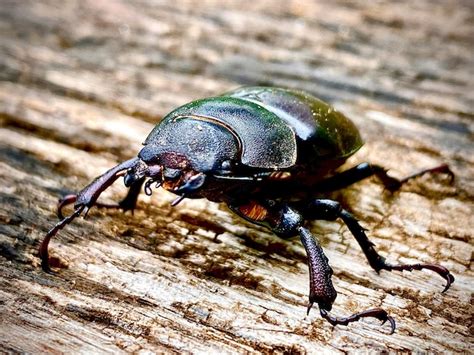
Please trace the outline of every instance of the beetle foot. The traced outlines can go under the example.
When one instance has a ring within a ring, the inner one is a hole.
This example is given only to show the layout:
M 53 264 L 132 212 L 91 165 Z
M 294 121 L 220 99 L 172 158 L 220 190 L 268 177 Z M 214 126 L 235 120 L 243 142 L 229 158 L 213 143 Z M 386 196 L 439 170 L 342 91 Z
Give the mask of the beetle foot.
M 455 174 L 449 167 L 446 163 L 438 166 L 431 168 L 421 170 L 406 177 L 402 179 L 393 178 L 387 174 L 387 169 L 377 165 L 370 165 L 373 172 L 382 182 L 385 188 L 391 192 L 395 192 L 404 184 L 410 180 L 419 177 L 428 173 L 433 174 L 444 174 L 448 175 L 450 185 L 454 182 L 455 178 Z
M 442 165 L 427 169 L 425 169 L 410 175 L 404 178 L 399 180 L 393 179 L 395 181 L 390 181 L 386 184 L 384 181 L 385 186 L 389 191 L 393 192 L 397 190 L 404 184 L 410 180 L 419 177 L 428 173 L 433 174 L 443 174 L 447 175 L 449 179 L 449 183 L 452 184 L 455 179 L 455 175 L 453 171 L 449 167 L 447 164 L 442 164 Z
M 447 283 L 442 293 L 446 292 L 450 287 L 455 280 L 454 276 L 450 272 L 446 267 L 436 264 L 391 264 L 386 262 L 384 257 L 377 254 L 378 258 L 372 262 L 370 262 L 371 267 L 379 274 L 381 270 L 394 271 L 419 271 L 425 269 L 433 271 L 445 279 Z
M 404 179 L 400 180 L 401 185 L 402 184 L 412 179 L 423 175 L 427 173 L 441 174 L 445 174 L 448 175 L 450 184 L 451 183 L 453 183 L 455 179 L 455 175 L 453 171 L 451 170 L 447 164 L 442 164 L 442 165 L 434 167 L 434 168 L 425 169 L 404 178 Z
M 349 323 L 358 321 L 362 318 L 372 317 L 378 319 L 382 321 L 382 325 L 389 321 L 391 326 L 391 330 L 390 334 L 393 334 L 396 328 L 396 324 L 394 318 L 388 315 L 386 311 L 380 308 L 371 309 L 357 313 L 347 317 L 336 317 L 329 314 L 329 312 L 324 309 L 320 309 L 321 316 L 334 326 L 338 325 L 342 325 L 347 326 Z
M 395 265 L 384 263 L 379 270 L 384 269 L 390 271 L 412 271 L 417 270 L 417 271 L 425 269 L 430 270 L 435 272 L 445 279 L 447 283 L 442 293 L 446 292 L 450 287 L 455 280 L 454 276 L 450 272 L 448 269 L 443 266 L 435 264 L 419 264 Z
M 50 267 L 49 260 L 49 254 L 48 249 L 49 243 L 52 237 L 53 237 L 62 229 L 68 224 L 70 223 L 83 212 L 86 208 L 86 206 L 78 206 L 71 215 L 64 218 L 59 222 L 50 230 L 48 232 L 43 240 L 40 245 L 39 250 L 39 256 L 41 260 L 41 266 L 44 271 L 52 274 L 53 272 Z

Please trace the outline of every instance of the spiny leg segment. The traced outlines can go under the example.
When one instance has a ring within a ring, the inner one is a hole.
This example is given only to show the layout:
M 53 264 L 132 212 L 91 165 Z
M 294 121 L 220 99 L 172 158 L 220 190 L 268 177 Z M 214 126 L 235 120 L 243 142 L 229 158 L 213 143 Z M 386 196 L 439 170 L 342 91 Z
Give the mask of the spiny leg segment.
M 76 218 L 82 213 L 86 215 L 89 209 L 97 204 L 97 200 L 101 193 L 111 185 L 130 168 L 136 165 L 139 158 L 134 158 L 117 165 L 100 176 L 82 190 L 76 195 L 69 195 L 62 201 L 58 204 L 58 215 L 63 218 L 48 232 L 39 247 L 39 254 L 41 261 L 41 265 L 44 271 L 52 273 L 49 263 L 49 257 L 48 248 L 50 240 L 62 229 Z M 62 217 L 62 208 L 70 203 L 74 203 L 74 211 L 70 216 Z M 141 183 L 137 191 L 129 192 L 130 201 L 137 198 Z
M 308 314 L 314 303 L 317 303 L 320 309 L 321 316 L 333 325 L 347 325 L 352 322 L 368 317 L 374 317 L 383 321 L 389 321 L 391 325 L 391 332 L 395 331 L 395 321 L 383 309 L 377 308 L 368 310 L 354 314 L 348 317 L 336 317 L 329 314 L 337 295 L 331 280 L 333 272 L 329 265 L 328 260 L 319 243 L 303 225 L 305 221 L 302 214 L 287 204 L 268 201 L 254 202 L 231 206 L 232 209 L 246 219 L 255 223 L 270 227 L 275 234 L 284 238 L 291 237 L 298 234 L 307 253 L 310 280 L 309 293 Z

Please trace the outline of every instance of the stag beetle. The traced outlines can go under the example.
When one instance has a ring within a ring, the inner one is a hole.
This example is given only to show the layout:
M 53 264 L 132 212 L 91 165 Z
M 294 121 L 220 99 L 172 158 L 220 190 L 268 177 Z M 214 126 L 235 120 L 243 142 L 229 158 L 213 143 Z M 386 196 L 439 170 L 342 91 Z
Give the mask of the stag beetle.
M 446 279 L 445 292 L 455 279 L 445 267 L 434 264 L 390 264 L 379 254 L 356 219 L 336 201 L 317 197 L 321 194 L 343 188 L 371 176 L 377 176 L 387 189 L 394 191 L 408 180 L 426 173 L 446 173 L 453 179 L 454 175 L 447 165 L 423 170 L 400 180 L 391 177 L 383 167 L 365 162 L 338 174 L 336 169 L 364 145 L 359 132 L 349 119 L 329 105 L 305 92 L 274 87 L 244 87 L 223 95 L 194 101 L 171 112 L 151 131 L 137 157 L 121 163 L 104 173 L 75 195 L 68 195 L 59 202 L 58 214 L 62 220 L 49 231 L 41 244 L 39 252 L 44 270 L 50 272 L 48 246 L 50 239 L 61 229 L 82 213 L 86 214 L 91 207 L 116 207 L 125 211 L 134 209 L 143 183 L 145 193 L 151 195 L 153 183 L 179 196 L 171 205 L 176 206 L 183 198 L 206 198 L 212 201 L 225 203 L 234 212 L 248 221 L 267 227 L 280 237 L 287 238 L 299 235 L 307 254 L 310 280 L 308 314 L 314 303 L 318 304 L 321 316 L 334 325 L 347 325 L 364 317 L 374 317 L 384 322 L 390 321 L 392 334 L 395 329 L 395 320 L 380 308 L 371 309 L 346 317 L 335 317 L 329 313 L 337 295 L 331 280 L 333 272 L 319 243 L 305 226 L 307 220 L 342 220 L 360 245 L 371 267 L 377 272 L 381 270 L 407 271 L 429 269 Z M 100 204 L 97 200 L 101 193 L 121 176 L 129 190 L 127 196 L 115 206 Z M 74 213 L 63 218 L 62 207 L 74 203 Z

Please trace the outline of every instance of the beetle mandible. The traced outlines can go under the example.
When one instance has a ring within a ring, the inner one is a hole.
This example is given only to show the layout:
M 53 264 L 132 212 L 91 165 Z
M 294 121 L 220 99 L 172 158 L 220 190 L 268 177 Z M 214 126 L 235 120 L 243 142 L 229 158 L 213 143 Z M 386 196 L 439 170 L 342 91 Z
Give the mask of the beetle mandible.
M 365 317 L 374 317 L 391 324 L 391 332 L 395 331 L 395 320 L 380 308 L 370 309 L 345 317 L 337 317 L 329 313 L 337 295 L 331 280 L 333 272 L 318 241 L 305 226 L 307 220 L 342 220 L 358 242 L 370 265 L 377 273 L 381 270 L 409 271 L 427 269 L 436 272 L 447 281 L 444 292 L 455 279 L 445 267 L 434 264 L 390 264 L 379 254 L 356 219 L 336 201 L 314 197 L 320 194 L 340 189 L 371 176 L 377 176 L 386 188 L 392 191 L 397 190 L 406 181 L 426 173 L 446 173 L 453 179 L 454 175 L 446 164 L 420 171 L 400 180 L 391 177 L 383 167 L 365 162 L 341 173 L 335 171 L 364 144 L 358 130 L 349 119 L 324 102 L 302 91 L 272 87 L 244 87 L 220 96 L 198 100 L 180 107 L 170 113 L 151 131 L 137 157 L 121 163 L 104 173 L 75 195 L 69 195 L 59 201 L 58 212 L 61 221 L 48 232 L 40 246 L 39 252 L 44 270 L 50 272 L 48 246 L 50 239 L 67 224 L 92 207 L 110 207 L 96 201 L 101 193 L 120 177 L 124 176 L 124 183 L 129 189 L 125 198 L 115 206 L 125 211 L 134 209 L 143 184 L 145 193 L 150 195 L 154 184 L 178 195 L 173 207 L 185 198 L 203 198 L 227 204 L 236 214 L 253 223 L 266 226 L 283 239 L 298 235 L 307 253 L 310 279 L 308 313 L 315 302 L 319 305 L 320 315 L 333 325 L 346 325 Z M 74 212 L 65 218 L 62 214 L 63 206 L 74 204 Z

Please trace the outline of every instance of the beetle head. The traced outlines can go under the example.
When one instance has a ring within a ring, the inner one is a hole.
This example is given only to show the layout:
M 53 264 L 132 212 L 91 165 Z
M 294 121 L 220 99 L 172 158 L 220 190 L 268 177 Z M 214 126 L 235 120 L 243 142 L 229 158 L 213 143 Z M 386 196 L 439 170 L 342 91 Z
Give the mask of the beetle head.
M 133 182 L 146 177 L 150 177 L 152 182 L 156 181 L 166 189 L 180 195 L 191 195 L 202 189 L 209 175 L 218 175 L 228 172 L 233 162 L 239 157 L 240 147 L 239 143 L 235 136 L 224 127 L 212 122 L 204 121 L 191 116 L 177 118 L 159 125 L 151 132 L 138 156 L 140 159 L 138 163 L 127 171 L 125 178 L 125 185 L 130 186 Z

